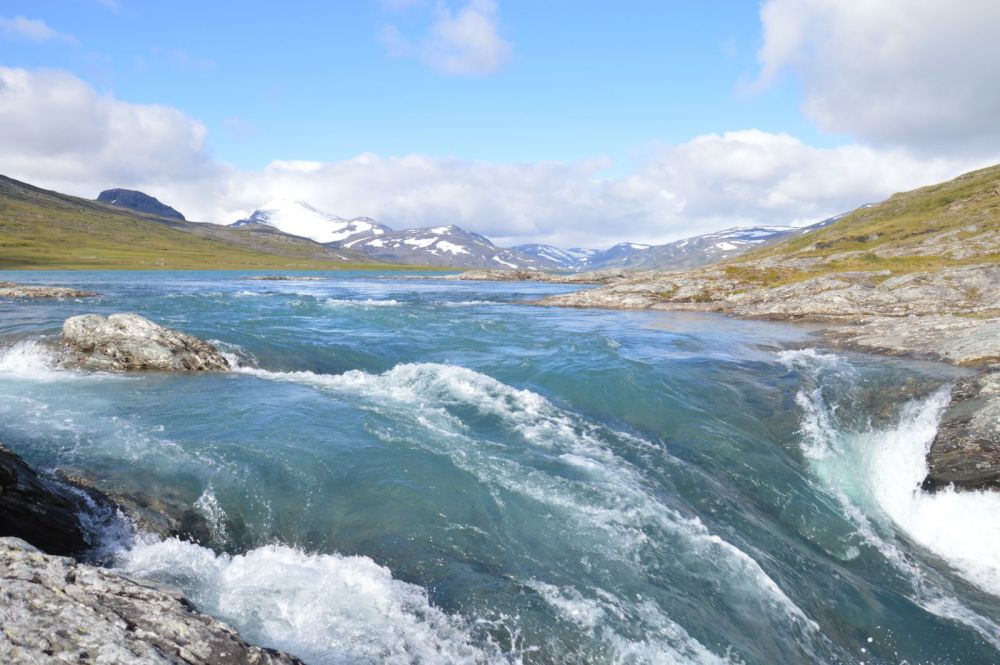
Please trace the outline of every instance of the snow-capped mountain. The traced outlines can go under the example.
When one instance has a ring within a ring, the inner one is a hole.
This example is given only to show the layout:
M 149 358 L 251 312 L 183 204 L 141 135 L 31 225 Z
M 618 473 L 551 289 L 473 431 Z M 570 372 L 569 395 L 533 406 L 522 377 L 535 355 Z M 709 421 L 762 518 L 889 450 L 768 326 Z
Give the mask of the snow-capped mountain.
M 545 244 L 525 244 L 512 247 L 510 249 L 535 258 L 555 269 L 578 271 L 589 269 L 591 259 L 596 255 L 601 254 L 600 250 L 581 248 L 564 249 Z
M 453 225 L 417 228 L 349 241 L 340 245 L 384 261 L 408 264 L 467 268 L 528 269 L 553 268 L 553 264 L 514 250 L 497 247 L 484 236 L 470 232 Z
M 763 243 L 789 234 L 797 230 L 792 227 L 776 226 L 761 226 L 759 227 L 740 227 L 692 237 L 670 243 L 650 247 L 643 251 L 634 253 L 615 263 L 614 267 L 637 269 L 678 269 L 691 268 L 716 262 L 739 255 Z
M 324 212 L 303 201 L 287 199 L 276 199 L 254 212 L 250 217 L 238 221 L 230 225 L 236 227 L 258 224 L 272 226 L 286 233 L 311 239 L 326 244 L 334 243 L 342 246 L 349 242 L 364 238 L 383 235 L 392 231 L 390 228 L 366 217 L 346 219 Z

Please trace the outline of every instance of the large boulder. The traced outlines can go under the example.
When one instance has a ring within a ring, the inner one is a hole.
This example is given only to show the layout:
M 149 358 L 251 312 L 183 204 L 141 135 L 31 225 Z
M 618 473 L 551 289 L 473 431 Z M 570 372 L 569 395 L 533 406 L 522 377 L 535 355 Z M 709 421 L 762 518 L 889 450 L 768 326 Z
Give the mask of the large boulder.
M 104 317 L 94 314 L 77 316 L 66 320 L 62 330 L 62 341 L 67 354 L 67 365 L 97 370 L 224 371 L 230 369 L 229 363 L 214 345 L 187 334 L 166 328 L 136 314 L 120 313 Z
M 111 571 L 77 563 L 69 558 L 46 555 L 22 540 L 0 537 L 0 663 L 92 662 L 114 664 L 243 665 L 296 664 L 302 661 L 283 653 L 247 644 L 232 627 L 195 610 L 181 594 L 167 588 L 126 578 Z
M 0 445 L 0 537 L 16 537 L 26 540 L 50 553 L 61 555 L 79 555 L 90 547 L 78 514 L 83 510 L 81 498 L 65 486 L 51 479 L 39 475 L 18 456 Z

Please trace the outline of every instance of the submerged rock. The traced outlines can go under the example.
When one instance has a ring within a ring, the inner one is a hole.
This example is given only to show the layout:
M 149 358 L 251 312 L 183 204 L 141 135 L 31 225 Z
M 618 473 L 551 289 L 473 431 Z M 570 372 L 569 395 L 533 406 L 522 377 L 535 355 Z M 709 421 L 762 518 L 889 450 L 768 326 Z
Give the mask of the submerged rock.
M 78 514 L 83 508 L 80 498 L 63 486 L 38 474 L 17 455 L 0 445 L 0 536 L 9 536 L 26 540 L 50 553 L 61 555 L 79 555 L 90 547 Z
M 190 335 L 163 327 L 137 314 L 119 313 L 105 318 L 95 314 L 77 316 L 66 320 L 62 330 L 63 345 L 68 354 L 66 365 L 98 370 L 226 371 L 231 367 L 215 346 Z
M 92 297 L 98 295 L 94 292 L 64 287 L 36 285 L 22 285 L 11 282 L 0 282 L 0 298 L 69 298 Z
M 77 563 L 73 559 L 47 555 L 18 538 L 0 538 L 0 661 L 7 663 L 92 662 L 123 664 L 194 664 L 215 665 L 301 663 L 297 658 L 277 651 L 249 645 L 228 625 L 199 612 L 178 592 L 161 586 L 129 579 L 111 571 Z
M 928 455 L 929 473 L 923 484 L 925 489 L 934 490 L 953 485 L 957 489 L 972 490 L 989 489 L 1000 490 L 1000 370 L 958 382 L 952 390 L 952 401 L 944 415 Z

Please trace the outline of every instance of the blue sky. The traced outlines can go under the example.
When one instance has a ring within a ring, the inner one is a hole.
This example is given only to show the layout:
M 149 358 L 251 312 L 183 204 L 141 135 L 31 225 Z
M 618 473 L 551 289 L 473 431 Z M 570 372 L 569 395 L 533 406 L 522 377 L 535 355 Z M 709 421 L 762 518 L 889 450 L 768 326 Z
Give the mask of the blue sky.
M 367 151 L 383 154 L 421 153 L 500 161 L 572 160 L 604 155 L 622 162 L 656 142 L 676 143 L 698 134 L 745 126 L 792 133 L 813 141 L 829 142 L 799 112 L 800 99 L 790 82 L 756 96 L 740 91 L 756 74 L 760 31 L 757 2 L 701 1 L 632 3 L 630 11 L 614 11 L 609 3 L 554 0 L 504 3 L 499 14 L 500 29 L 515 49 L 508 66 L 490 76 L 443 76 L 418 61 L 389 57 L 377 37 L 384 25 L 397 25 L 419 33 L 431 18 L 421 5 L 395 10 L 377 2 L 303 2 L 299 3 L 127 2 L 109 6 L 96 2 L 17 2 L 4 2 L 6 15 L 41 17 L 52 29 L 74 36 L 75 40 L 42 45 L 24 40 L 5 43 L 2 50 L 8 66 L 67 68 L 97 88 L 135 102 L 169 104 L 206 123 L 214 153 L 242 167 L 262 167 L 274 158 L 336 160 Z
M 142 2 L 138 0 L 6 0 L 0 7 L 0 64 L 8 83 L 0 88 L 1 172 L 81 195 L 115 185 L 147 188 L 202 220 L 229 221 L 276 195 L 302 198 L 340 215 L 373 215 L 396 227 L 456 222 L 505 241 L 605 244 L 615 240 L 656 242 L 741 223 L 802 224 L 993 160 L 1000 154 L 995 119 L 1000 96 L 981 89 L 1000 64 L 991 32 L 1000 3 L 957 0 L 946 8 L 931 0 L 832 3 L 819 0 L 604 2 L 557 0 L 360 0 L 352 2 Z M 961 52 L 977 48 L 977 65 L 970 69 Z M 60 131 L 31 142 L 47 123 Z

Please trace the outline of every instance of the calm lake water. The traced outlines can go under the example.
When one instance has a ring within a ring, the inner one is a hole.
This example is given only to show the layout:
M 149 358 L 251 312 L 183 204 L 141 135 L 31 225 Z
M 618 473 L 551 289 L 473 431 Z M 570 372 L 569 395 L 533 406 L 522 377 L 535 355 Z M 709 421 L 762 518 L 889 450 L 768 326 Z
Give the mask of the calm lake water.
M 998 493 L 920 493 L 925 452 L 958 371 L 944 366 L 825 351 L 806 327 L 734 320 L 712 315 L 549 309 L 523 303 L 575 287 L 544 284 L 458 282 L 416 273 L 328 273 L 322 281 L 261 282 L 236 272 L 0 273 L 0 280 L 73 285 L 101 292 L 96 300 L 0 302 L 0 440 L 40 468 L 72 468 L 118 491 L 139 492 L 196 509 L 212 535 L 203 545 L 113 529 L 101 533 L 118 569 L 177 585 L 201 608 L 232 623 L 250 640 L 289 651 L 312 663 L 1000 663 L 1000 502 Z M 240 363 L 236 372 L 208 375 L 116 375 L 58 370 L 46 346 L 69 315 L 133 311 L 216 343 Z

